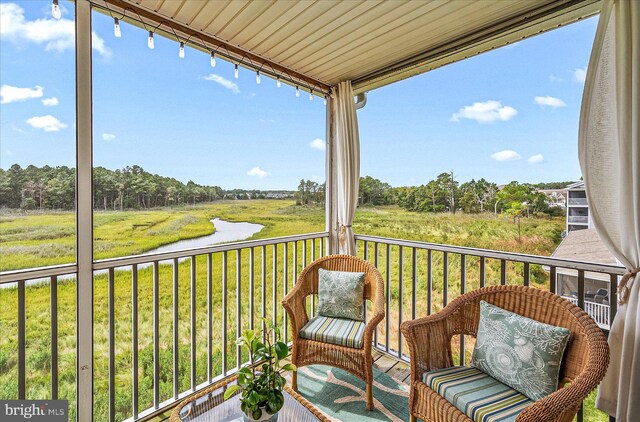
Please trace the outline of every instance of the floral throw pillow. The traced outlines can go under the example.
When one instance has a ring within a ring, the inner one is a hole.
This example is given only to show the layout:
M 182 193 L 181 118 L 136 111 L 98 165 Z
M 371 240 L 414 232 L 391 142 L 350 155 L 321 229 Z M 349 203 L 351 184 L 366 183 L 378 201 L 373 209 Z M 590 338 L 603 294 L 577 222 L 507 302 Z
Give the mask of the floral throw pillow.
M 476 367 L 497 380 L 520 392 L 533 400 L 538 400 L 557 390 L 560 366 L 571 332 L 567 329 L 546 324 L 518 315 L 481 300 L 480 307 L 480 318 L 477 338 L 472 357 L 471 366 Z
M 332 271 L 319 269 L 318 294 L 318 303 L 317 314 L 326 317 L 342 318 L 361 321 L 364 321 L 364 285 L 365 273 Z

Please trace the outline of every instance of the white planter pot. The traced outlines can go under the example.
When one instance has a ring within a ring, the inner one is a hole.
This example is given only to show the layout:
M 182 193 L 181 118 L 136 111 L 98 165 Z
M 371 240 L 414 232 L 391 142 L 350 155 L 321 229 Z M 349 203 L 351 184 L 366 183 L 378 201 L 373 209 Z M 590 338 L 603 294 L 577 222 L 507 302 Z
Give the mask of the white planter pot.
M 276 414 L 271 415 L 263 408 L 261 408 L 262 412 L 261 416 L 259 419 L 255 419 L 245 414 L 244 417 L 245 422 L 275 422 L 278 420 L 278 416 L 279 412 L 274 413 Z

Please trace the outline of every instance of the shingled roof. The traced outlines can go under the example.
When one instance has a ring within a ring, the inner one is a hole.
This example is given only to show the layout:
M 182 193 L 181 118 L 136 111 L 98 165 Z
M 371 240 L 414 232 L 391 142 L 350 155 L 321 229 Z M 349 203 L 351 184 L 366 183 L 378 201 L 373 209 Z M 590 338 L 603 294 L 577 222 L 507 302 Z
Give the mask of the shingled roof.
M 610 264 L 618 264 L 615 258 L 609 251 L 598 235 L 595 229 L 578 230 L 570 231 L 553 253 L 552 256 L 556 258 Z

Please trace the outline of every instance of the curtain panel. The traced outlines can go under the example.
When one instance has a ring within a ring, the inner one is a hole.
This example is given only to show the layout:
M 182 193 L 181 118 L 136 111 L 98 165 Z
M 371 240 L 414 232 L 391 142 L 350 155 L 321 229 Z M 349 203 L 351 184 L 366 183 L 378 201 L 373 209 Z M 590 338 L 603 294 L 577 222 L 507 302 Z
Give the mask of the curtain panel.
M 637 321 L 640 316 L 640 277 L 638 273 L 640 265 L 640 2 L 627 0 L 604 0 L 587 74 L 581 110 L 579 136 L 579 156 L 591 214 L 595 226 L 604 243 L 628 271 L 619 283 L 618 292 L 621 303 L 611 327 L 609 338 L 611 360 L 608 371 L 599 388 L 596 406 L 621 422 L 637 420 L 640 410 L 640 326 Z
M 335 144 L 333 149 L 335 156 L 335 173 L 337 181 L 337 208 L 339 253 L 352 255 L 356 253 L 354 234 L 352 226 L 358 201 L 360 170 L 360 153 L 358 125 L 353 93 L 350 81 L 344 81 L 337 85 L 332 95 L 332 109 L 335 127 Z

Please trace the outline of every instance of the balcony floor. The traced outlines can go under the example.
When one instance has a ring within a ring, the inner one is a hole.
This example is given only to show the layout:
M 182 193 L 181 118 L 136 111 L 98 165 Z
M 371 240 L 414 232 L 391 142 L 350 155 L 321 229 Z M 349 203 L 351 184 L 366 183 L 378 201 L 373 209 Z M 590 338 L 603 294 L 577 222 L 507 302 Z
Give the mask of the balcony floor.
M 385 372 L 390 376 L 398 381 L 409 383 L 410 381 L 410 370 L 409 366 L 406 362 L 397 360 L 396 358 L 383 354 L 377 350 L 373 350 L 374 366 L 379 370 Z M 168 421 L 174 408 L 168 409 L 163 413 L 148 420 L 150 422 L 159 422 Z

